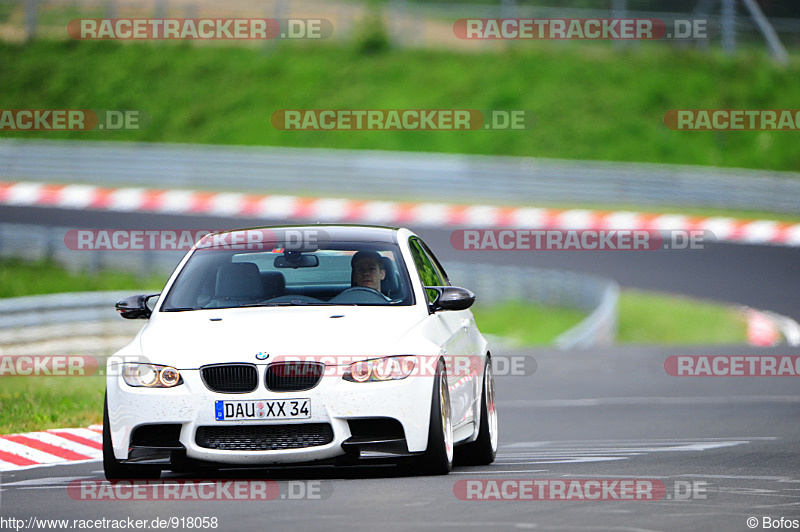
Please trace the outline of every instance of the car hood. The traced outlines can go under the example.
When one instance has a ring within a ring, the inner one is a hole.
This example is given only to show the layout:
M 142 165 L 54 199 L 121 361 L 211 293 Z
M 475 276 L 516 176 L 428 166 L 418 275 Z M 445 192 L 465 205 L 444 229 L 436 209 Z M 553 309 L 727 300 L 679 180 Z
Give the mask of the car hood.
M 221 309 L 163 313 L 157 313 L 142 331 L 139 340 L 142 356 L 152 363 L 170 365 L 183 369 L 197 368 L 203 365 L 227 362 L 269 363 L 284 357 L 340 357 L 342 364 L 353 360 L 398 354 L 404 337 L 424 319 L 426 315 L 411 307 L 354 307 L 284 307 Z

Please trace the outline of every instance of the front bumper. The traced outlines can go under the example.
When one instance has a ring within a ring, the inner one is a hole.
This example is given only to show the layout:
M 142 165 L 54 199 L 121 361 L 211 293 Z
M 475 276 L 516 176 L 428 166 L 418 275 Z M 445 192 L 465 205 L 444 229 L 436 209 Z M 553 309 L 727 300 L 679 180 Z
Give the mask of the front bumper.
M 383 451 L 389 454 L 412 454 L 424 451 L 427 445 L 433 377 L 412 375 L 400 381 L 358 383 L 342 380 L 340 372 L 333 371 L 323 376 L 315 387 L 306 391 L 275 392 L 265 389 L 263 375 L 267 365 L 258 365 L 259 387 L 253 392 L 232 394 L 215 392 L 206 387 L 198 370 L 181 370 L 183 384 L 172 388 L 141 388 L 128 386 L 113 366 L 108 368 L 107 387 L 110 432 L 115 457 L 122 462 L 164 463 L 178 456 L 197 461 L 234 465 L 281 464 L 324 461 L 341 457 L 367 457 Z M 332 440 L 328 443 L 299 448 L 268 450 L 244 450 L 214 449 L 198 444 L 197 435 L 199 427 L 215 427 L 292 425 L 329 424 L 332 431 Z M 233 401 L 288 399 L 294 398 L 310 399 L 310 419 L 278 420 L 217 421 L 215 417 L 215 402 L 220 400 Z M 368 418 L 391 418 L 400 423 L 405 441 L 405 450 L 399 441 L 353 437 L 348 421 Z M 138 427 L 162 424 L 175 431 L 180 445 L 132 446 L 131 436 Z

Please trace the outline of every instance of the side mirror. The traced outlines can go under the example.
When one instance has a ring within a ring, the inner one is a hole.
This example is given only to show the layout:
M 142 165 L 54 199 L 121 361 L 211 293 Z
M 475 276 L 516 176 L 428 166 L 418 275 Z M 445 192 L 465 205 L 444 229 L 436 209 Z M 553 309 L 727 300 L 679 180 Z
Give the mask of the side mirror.
M 438 291 L 438 296 L 431 304 L 434 311 L 441 309 L 444 310 L 464 310 L 469 308 L 475 301 L 476 295 L 469 290 L 464 288 L 451 286 L 439 286 L 433 287 L 427 286 L 424 288 Z
M 158 296 L 160 294 L 153 294 L 151 295 L 138 295 L 130 296 L 121 300 L 116 303 L 115 308 L 122 318 L 129 319 L 149 319 L 152 313 L 152 311 L 147 304 L 150 299 Z

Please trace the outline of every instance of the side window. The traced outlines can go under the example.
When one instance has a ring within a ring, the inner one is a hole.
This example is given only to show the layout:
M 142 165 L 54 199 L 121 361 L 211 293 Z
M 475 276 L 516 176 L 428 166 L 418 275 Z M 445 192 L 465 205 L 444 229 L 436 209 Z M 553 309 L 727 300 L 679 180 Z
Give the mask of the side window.
M 444 284 L 440 276 L 437 268 L 425 251 L 421 242 L 414 238 L 409 239 L 409 245 L 415 265 L 421 280 L 424 286 L 443 286 Z M 426 290 L 429 303 L 434 301 L 437 295 L 434 290 Z
M 445 271 L 441 265 L 438 260 L 425 243 L 420 240 L 418 242 L 422 247 L 428 257 L 431 261 L 438 274 L 439 278 L 443 281 L 442 285 L 448 286 L 451 284 L 447 275 Z

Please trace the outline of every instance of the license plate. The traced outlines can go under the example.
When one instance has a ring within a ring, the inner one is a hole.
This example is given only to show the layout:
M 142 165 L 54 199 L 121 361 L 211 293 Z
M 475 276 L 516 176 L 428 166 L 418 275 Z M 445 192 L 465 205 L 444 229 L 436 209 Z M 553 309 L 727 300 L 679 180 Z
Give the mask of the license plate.
M 267 400 L 239 401 L 215 401 L 215 417 L 217 421 L 222 421 L 272 419 L 305 419 L 310 418 L 310 399 L 304 398 L 302 399 Z

